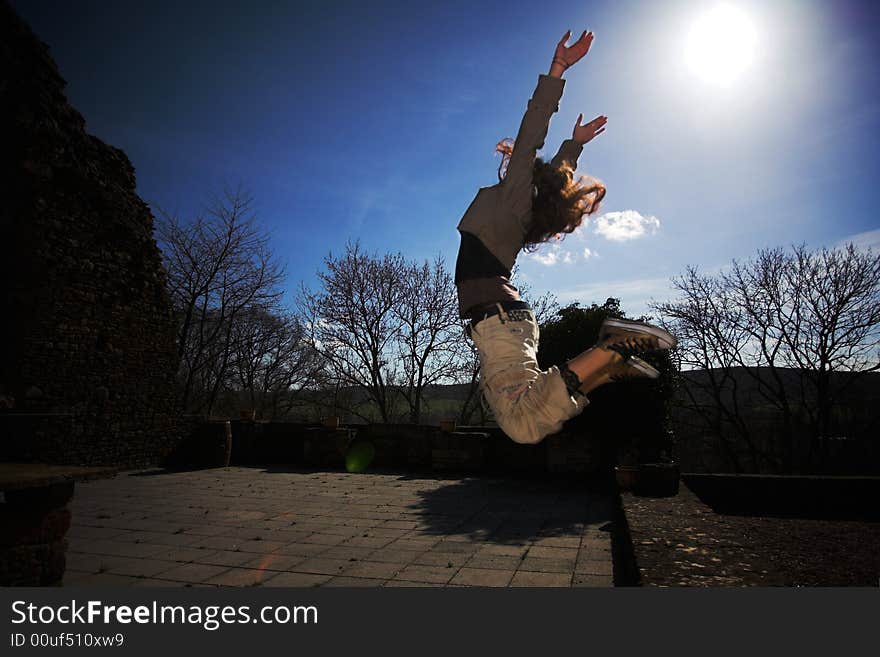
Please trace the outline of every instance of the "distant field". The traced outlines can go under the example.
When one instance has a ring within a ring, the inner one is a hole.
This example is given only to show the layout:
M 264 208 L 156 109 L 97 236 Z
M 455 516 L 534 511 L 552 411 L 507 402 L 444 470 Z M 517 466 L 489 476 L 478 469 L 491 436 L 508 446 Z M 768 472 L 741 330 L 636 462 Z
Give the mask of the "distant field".
M 421 423 L 431 425 L 447 420 L 454 420 L 458 418 L 466 393 L 465 386 L 433 386 L 426 392 L 421 415 Z M 288 419 L 303 421 L 316 421 L 335 414 L 329 399 L 323 403 L 304 401 L 299 403 L 288 415 Z M 355 413 L 340 413 L 343 423 L 381 422 L 382 418 L 375 403 L 364 400 L 354 406 Z M 397 422 L 409 422 L 409 407 L 403 399 L 398 399 L 393 407 L 391 420 Z M 362 393 L 352 391 L 347 393 L 354 397 L 363 397 Z

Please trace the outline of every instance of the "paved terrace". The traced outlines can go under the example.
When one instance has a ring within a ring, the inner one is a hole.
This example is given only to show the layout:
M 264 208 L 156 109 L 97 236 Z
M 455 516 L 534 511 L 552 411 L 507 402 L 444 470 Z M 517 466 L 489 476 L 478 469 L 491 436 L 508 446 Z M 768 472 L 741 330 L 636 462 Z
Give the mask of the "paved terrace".
M 560 481 L 320 472 L 295 469 L 232 467 L 188 472 L 145 471 L 123 473 L 114 478 L 77 484 L 64 584 L 95 586 L 260 586 L 301 587 L 322 586 L 540 586 L 545 587 L 612 586 L 611 528 L 612 500 L 570 480 Z

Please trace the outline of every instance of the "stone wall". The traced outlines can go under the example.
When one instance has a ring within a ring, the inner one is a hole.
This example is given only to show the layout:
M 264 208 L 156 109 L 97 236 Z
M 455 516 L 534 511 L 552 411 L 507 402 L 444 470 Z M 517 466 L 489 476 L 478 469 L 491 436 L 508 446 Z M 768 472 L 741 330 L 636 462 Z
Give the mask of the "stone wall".
M 497 474 L 539 475 L 550 473 L 577 473 L 607 476 L 614 465 L 605 458 L 594 437 L 564 430 L 534 446 L 514 443 L 497 427 L 459 427 L 453 431 L 445 431 L 438 426 L 401 424 L 352 425 L 333 429 L 317 425 L 289 422 L 248 421 L 232 420 L 231 425 L 231 464 L 236 465 L 272 466 L 279 464 L 320 468 L 341 469 L 346 468 L 346 456 L 355 445 L 365 443 L 372 446 L 369 470 L 409 472 L 438 471 Z
M 174 378 L 177 363 L 172 319 L 159 250 L 153 237 L 153 218 L 147 205 L 137 196 L 134 169 L 123 152 L 86 133 L 84 118 L 66 101 L 64 82 L 47 49 L 4 1 L 0 0 L 0 191 L 0 278 L 3 288 L 0 340 L 0 460 L 24 459 L 61 463 L 140 465 L 155 463 L 175 439 Z

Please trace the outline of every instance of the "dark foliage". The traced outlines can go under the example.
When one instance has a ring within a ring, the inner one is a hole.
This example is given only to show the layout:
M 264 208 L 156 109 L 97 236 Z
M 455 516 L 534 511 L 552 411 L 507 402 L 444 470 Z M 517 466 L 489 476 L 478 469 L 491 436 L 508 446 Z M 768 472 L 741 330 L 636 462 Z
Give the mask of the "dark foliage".
M 606 385 L 589 394 L 590 404 L 583 413 L 567 422 L 567 429 L 590 434 L 602 443 L 603 459 L 609 462 L 624 461 L 655 462 L 674 458 L 674 448 L 669 419 L 669 410 L 674 384 L 674 367 L 667 351 L 643 357 L 662 372 L 658 381 L 636 381 Z M 595 345 L 602 322 L 608 317 L 625 318 L 625 313 L 620 307 L 619 299 L 609 298 L 601 305 L 594 304 L 584 308 L 575 303 L 560 309 L 555 317 L 542 324 L 538 360 L 542 368 L 561 364 Z

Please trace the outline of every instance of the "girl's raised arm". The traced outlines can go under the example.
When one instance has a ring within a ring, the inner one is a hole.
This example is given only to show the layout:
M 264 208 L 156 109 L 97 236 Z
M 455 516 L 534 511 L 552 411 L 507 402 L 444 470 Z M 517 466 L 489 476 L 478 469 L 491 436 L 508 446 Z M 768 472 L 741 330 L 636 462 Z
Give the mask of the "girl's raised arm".
M 565 45 L 572 34 L 569 30 L 557 44 L 549 73 L 540 76 L 538 85 L 529 103 L 518 132 L 508 166 L 503 185 L 509 194 L 531 186 L 533 167 L 537 150 L 543 146 L 549 127 L 550 118 L 557 109 L 564 85 L 562 76 L 566 69 L 573 65 L 588 53 L 594 37 L 591 32 L 584 31 L 580 38 L 570 48 Z

